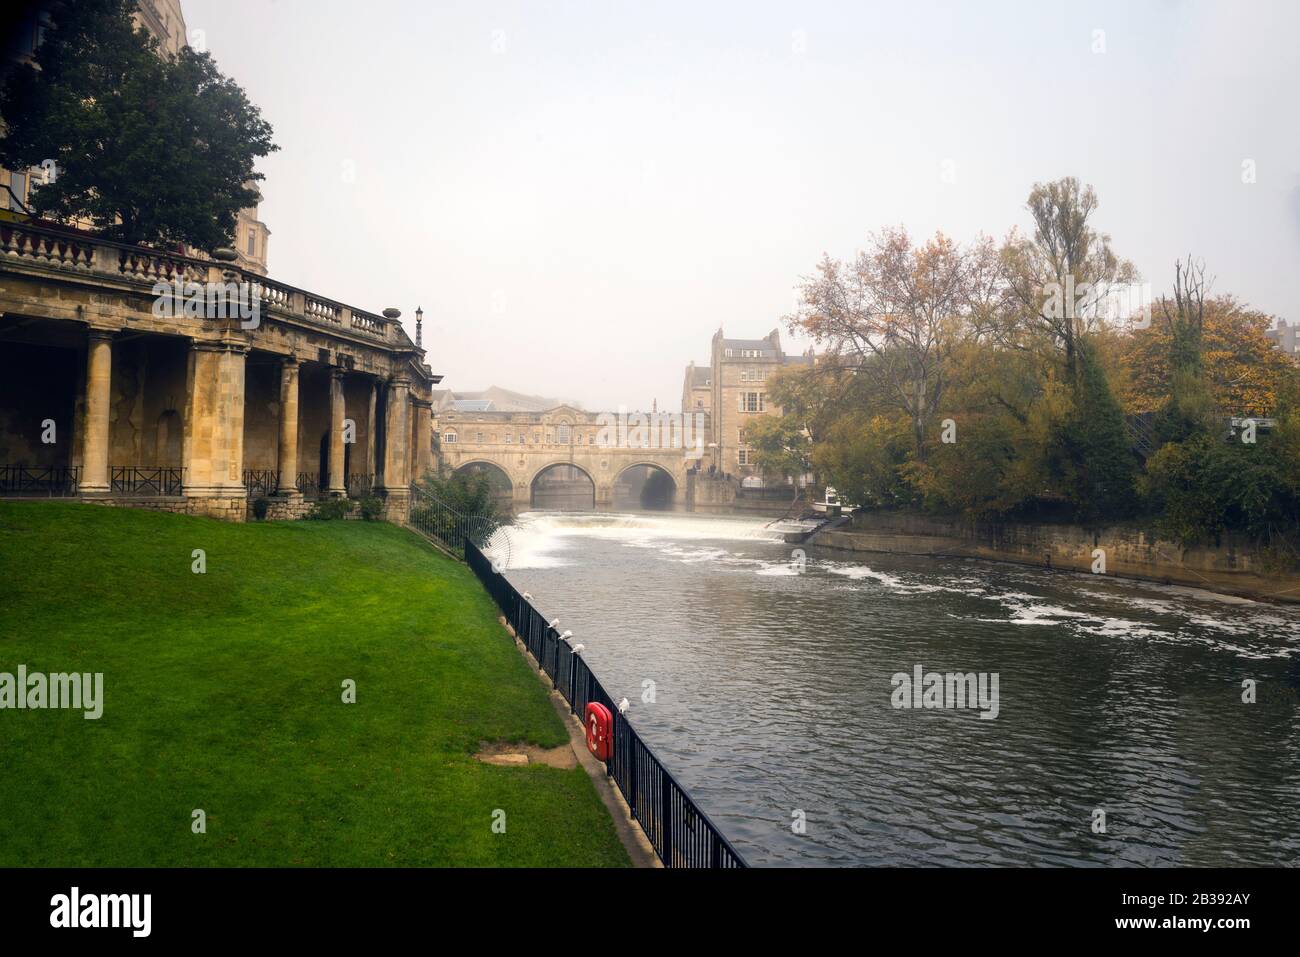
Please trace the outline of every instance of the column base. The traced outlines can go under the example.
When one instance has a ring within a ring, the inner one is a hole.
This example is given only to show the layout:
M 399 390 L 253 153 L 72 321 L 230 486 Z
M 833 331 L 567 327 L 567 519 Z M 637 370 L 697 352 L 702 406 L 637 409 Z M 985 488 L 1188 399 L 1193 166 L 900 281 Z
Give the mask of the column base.
M 402 487 L 398 488 L 382 488 L 377 490 L 383 500 L 383 506 L 381 514 L 383 520 L 396 524 L 406 524 L 409 518 L 411 497 L 409 488 Z
M 188 515 L 202 516 L 235 522 L 246 522 L 248 505 L 246 491 L 243 485 L 237 486 L 186 486 L 181 490 L 185 501 L 185 510 Z

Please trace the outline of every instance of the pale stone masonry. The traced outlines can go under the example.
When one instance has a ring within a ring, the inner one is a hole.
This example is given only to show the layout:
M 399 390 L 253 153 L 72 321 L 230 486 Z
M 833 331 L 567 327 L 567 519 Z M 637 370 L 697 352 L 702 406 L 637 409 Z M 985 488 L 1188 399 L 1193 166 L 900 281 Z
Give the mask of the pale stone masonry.
M 718 472 L 742 479 L 759 474 L 751 459 L 751 450 L 744 440 L 744 428 L 756 416 L 766 414 L 781 415 L 781 409 L 768 402 L 767 379 L 782 368 L 798 365 L 811 365 L 814 361 L 811 352 L 803 355 L 787 355 L 782 348 L 779 331 L 775 329 L 762 339 L 728 339 L 720 326 L 712 339 L 706 387 L 709 393 L 711 460 Z M 701 387 L 699 370 L 693 364 L 688 369 L 688 381 L 683 398 L 697 401 Z
M 602 511 L 616 507 L 616 490 L 624 473 L 637 466 L 647 466 L 666 474 L 672 481 L 671 503 L 674 508 L 691 509 L 694 505 L 694 474 L 703 460 L 687 455 L 683 448 L 601 446 L 602 422 L 608 423 L 615 414 L 588 412 L 565 404 L 542 412 L 467 411 L 454 408 L 440 410 L 432 422 L 438 437 L 440 463 L 449 470 L 485 470 L 500 493 L 517 512 L 533 505 L 534 491 L 550 477 L 565 473 L 584 476 L 591 482 L 591 507 Z
M 258 322 L 159 313 L 155 283 L 178 279 L 197 284 L 256 280 L 257 275 L 202 260 L 104 241 L 76 233 L 0 220 L 0 493 L 76 493 L 82 498 L 243 520 L 252 485 L 272 498 L 272 514 L 299 514 L 304 496 L 377 493 L 391 518 L 404 519 L 411 480 L 434 466 L 427 418 L 432 388 L 439 380 L 400 325 L 396 309 L 377 315 L 261 278 Z M 425 422 L 423 438 L 411 431 Z
M 1300 354 L 1300 339 L 1298 335 L 1300 331 L 1300 324 L 1290 324 L 1284 319 L 1279 319 L 1276 327 L 1265 332 L 1266 337 L 1270 339 L 1284 354 L 1296 356 Z

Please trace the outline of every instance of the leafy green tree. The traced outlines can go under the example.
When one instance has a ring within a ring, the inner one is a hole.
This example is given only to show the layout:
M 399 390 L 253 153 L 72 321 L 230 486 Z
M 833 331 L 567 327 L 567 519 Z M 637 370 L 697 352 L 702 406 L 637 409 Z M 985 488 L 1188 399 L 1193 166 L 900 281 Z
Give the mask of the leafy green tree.
M 493 523 L 500 519 L 488 475 L 481 473 L 468 474 L 460 472 L 436 473 L 427 471 L 417 484 L 422 489 L 432 495 L 445 505 L 454 509 L 464 516 L 478 516 Z
M 0 164 L 19 169 L 55 161 L 56 177 L 32 191 L 31 207 L 35 215 L 63 220 L 88 220 L 108 237 L 132 243 L 185 244 L 208 251 L 231 243 L 238 210 L 257 203 L 255 160 L 276 150 L 270 126 L 236 83 L 220 73 L 210 55 L 185 48 L 176 57 L 162 52 L 156 40 L 131 22 L 131 0 L 83 0 L 52 5 L 52 23 L 35 55 L 39 68 L 23 63 L 14 68 L 0 89 L 0 116 L 6 129 L 0 144 Z
M 903 478 L 903 469 L 909 459 L 913 438 L 910 419 L 897 413 L 892 415 L 862 416 L 847 414 L 828 427 L 824 440 L 815 447 L 812 458 L 815 468 L 839 493 L 843 501 L 871 508 L 894 508 L 917 503 L 917 494 Z
M 1090 342 L 1084 338 L 1076 343 L 1079 377 L 1073 410 L 1058 433 L 1059 463 L 1079 520 L 1086 522 L 1096 522 L 1104 518 L 1122 517 L 1133 510 L 1136 463 L 1124 424 L 1123 413 L 1111 390 L 1104 371 Z
M 810 466 L 811 443 L 800 418 L 793 414 L 755 416 L 745 427 L 745 442 L 754 452 L 754 463 L 765 478 L 784 480 L 787 476 L 796 479 L 794 497 L 799 496 L 797 478 L 809 470 Z
M 1287 431 L 1280 435 L 1261 434 L 1254 445 L 1202 433 L 1161 447 L 1148 462 L 1142 486 L 1157 514 L 1160 529 L 1185 544 L 1215 543 L 1225 531 L 1240 531 L 1255 540 L 1294 554 L 1300 527 L 1300 474 L 1294 458 L 1298 422 L 1287 422 Z

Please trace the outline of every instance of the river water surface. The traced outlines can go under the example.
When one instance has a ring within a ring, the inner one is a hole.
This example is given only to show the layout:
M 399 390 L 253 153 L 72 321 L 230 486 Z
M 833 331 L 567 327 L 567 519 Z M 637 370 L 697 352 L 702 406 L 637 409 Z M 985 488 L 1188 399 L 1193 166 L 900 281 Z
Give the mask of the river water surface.
M 759 519 L 679 515 L 530 512 L 493 540 L 508 578 L 585 645 L 587 661 L 615 700 L 626 695 L 637 730 L 752 865 L 1300 865 L 1300 609 L 1216 596 L 1205 592 L 989 562 L 806 550 L 806 568 Z M 892 676 L 923 671 L 998 674 L 998 717 L 981 719 L 979 709 L 895 708 Z M 1242 702 L 1245 680 L 1255 681 L 1256 703 Z

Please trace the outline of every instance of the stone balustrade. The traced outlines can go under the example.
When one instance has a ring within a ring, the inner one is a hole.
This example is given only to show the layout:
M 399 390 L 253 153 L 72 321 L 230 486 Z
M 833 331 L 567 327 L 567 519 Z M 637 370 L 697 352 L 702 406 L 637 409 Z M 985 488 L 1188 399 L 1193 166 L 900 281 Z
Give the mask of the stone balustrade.
M 303 477 L 309 477 L 312 494 L 381 498 L 387 516 L 400 520 L 406 509 L 410 481 L 432 467 L 430 389 L 440 380 L 424 361 L 424 351 L 403 332 L 396 308 L 379 315 L 217 261 L 106 240 L 83 232 L 0 217 L 0 379 L 22 380 L 0 400 L 0 445 L 10 461 L 0 461 L 0 494 L 70 494 L 90 501 L 183 500 L 162 505 L 223 518 L 242 520 L 250 490 L 285 504 L 285 517 L 301 512 Z M 261 309 L 256 322 L 243 312 L 249 287 Z M 38 434 L 46 419 L 59 438 L 48 445 Z M 190 311 L 194 297 L 221 309 Z M 172 301 L 177 283 L 186 306 L 178 311 Z M 238 315 L 226 310 L 237 295 Z
M 332 329 L 344 329 L 375 340 L 392 341 L 396 323 L 379 316 L 249 272 L 212 261 L 169 252 L 122 244 L 72 231 L 59 230 L 26 222 L 0 222 L 0 259 L 12 265 L 54 269 L 151 286 L 159 282 L 245 282 L 257 286 L 262 304 L 277 315 Z

